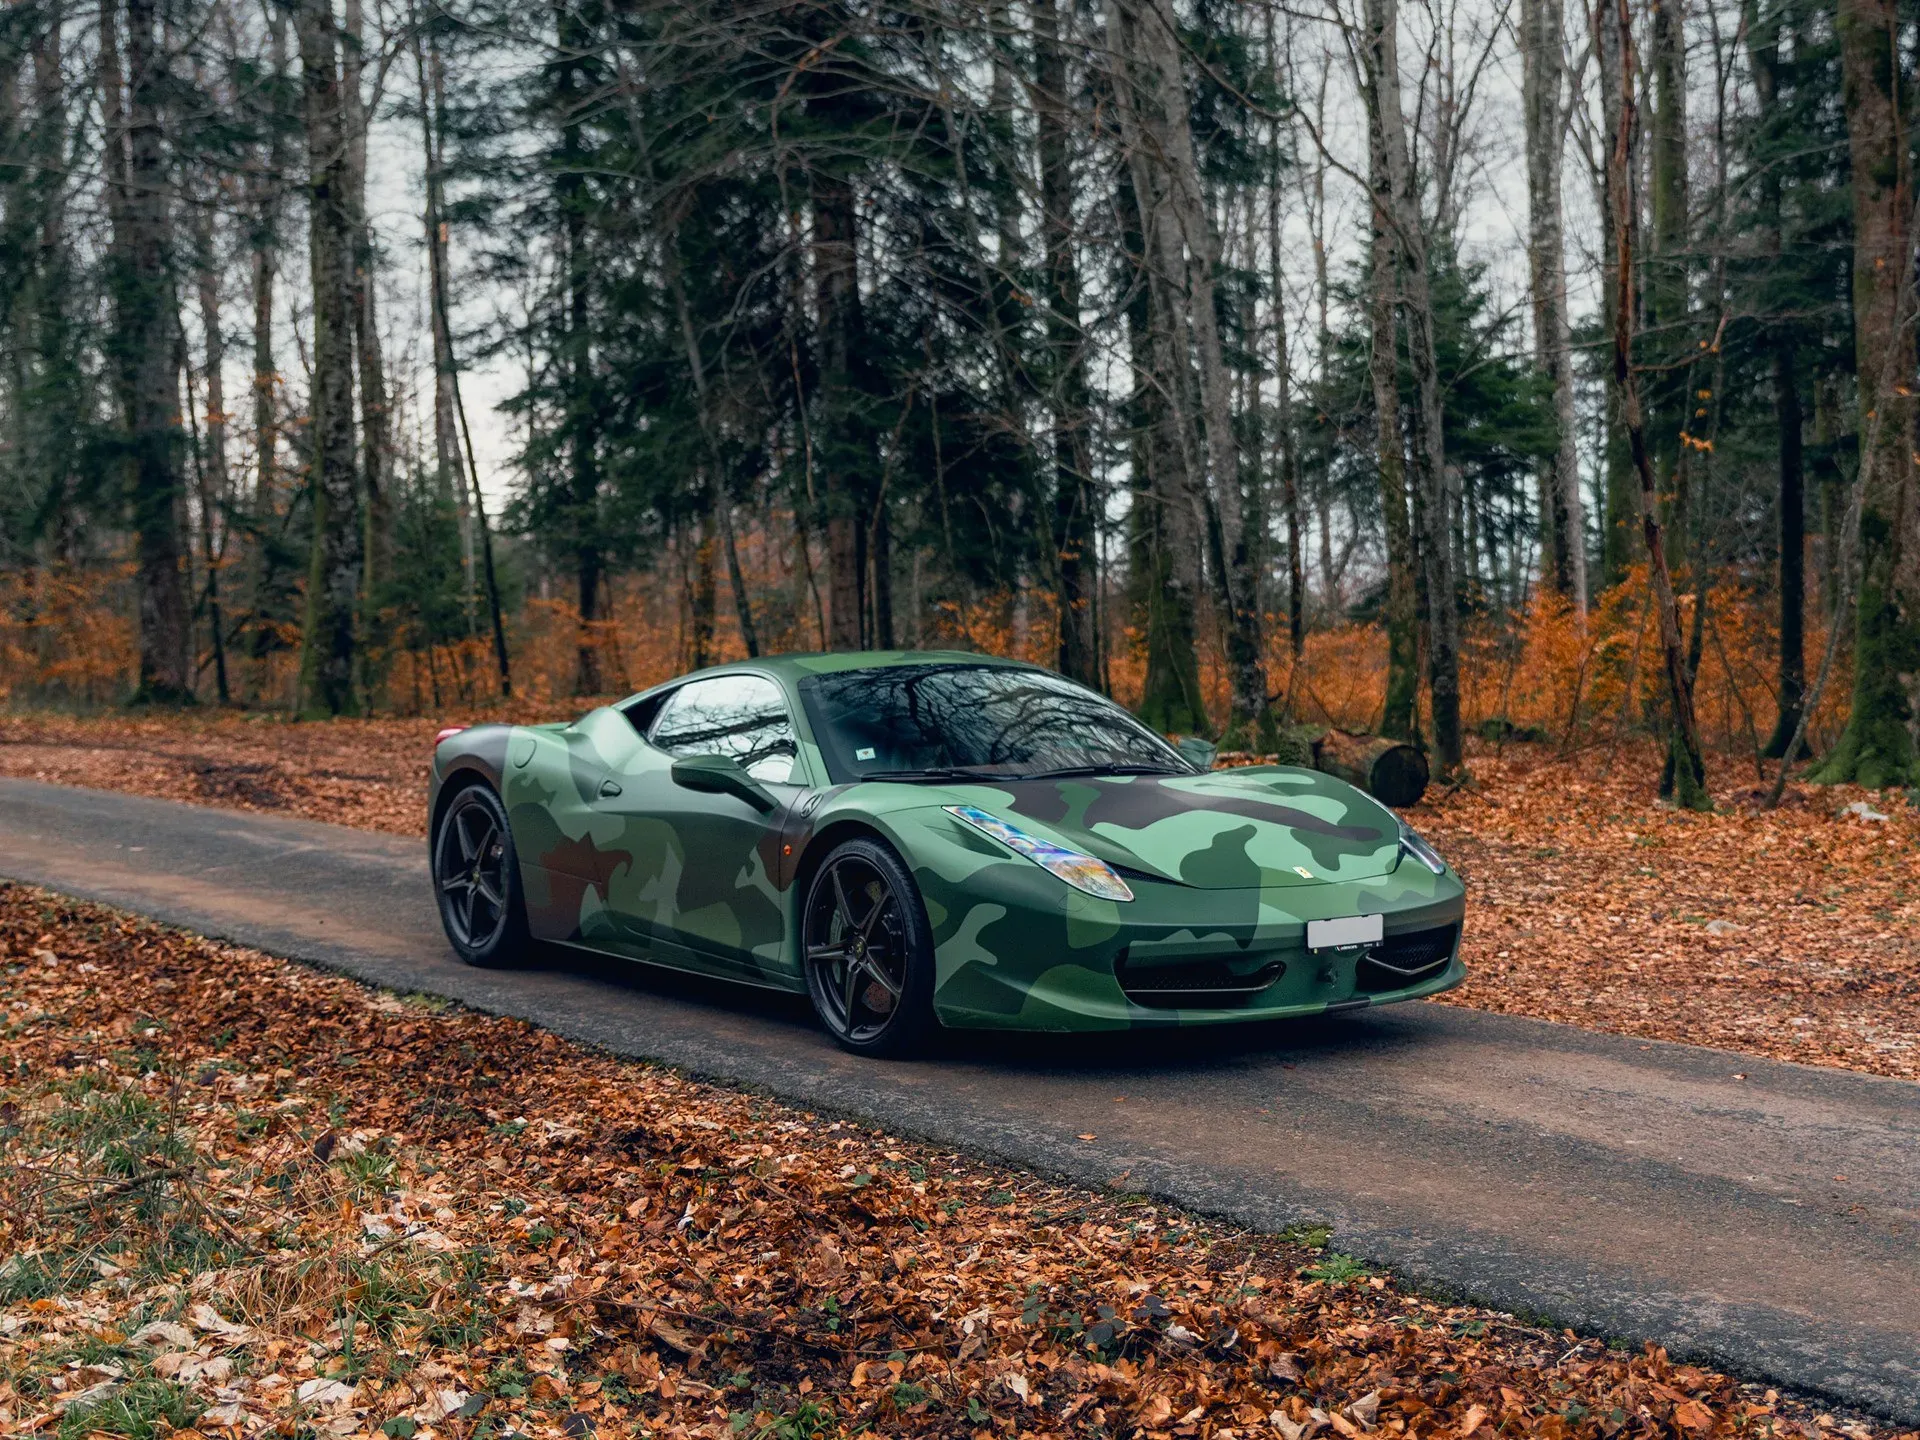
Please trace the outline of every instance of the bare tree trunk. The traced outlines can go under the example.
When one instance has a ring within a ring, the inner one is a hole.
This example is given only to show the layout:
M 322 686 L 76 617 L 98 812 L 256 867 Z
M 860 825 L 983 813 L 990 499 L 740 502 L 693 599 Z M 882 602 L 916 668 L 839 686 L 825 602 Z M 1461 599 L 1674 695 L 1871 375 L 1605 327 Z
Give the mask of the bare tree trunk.
M 1658 492 L 1633 367 L 1633 267 L 1631 209 L 1634 203 L 1632 164 L 1636 106 L 1633 90 L 1633 42 L 1629 0 L 1612 0 L 1617 30 L 1620 90 L 1616 130 L 1610 135 L 1609 194 L 1615 208 L 1612 227 L 1615 240 L 1613 330 L 1613 369 L 1622 404 L 1622 419 L 1639 484 L 1642 533 L 1666 666 L 1673 723 L 1672 765 L 1678 803 L 1689 809 L 1711 809 L 1696 722 L 1691 681 L 1662 530 Z
M 689 664 L 692 669 L 704 668 L 715 660 L 713 644 L 717 606 L 717 580 L 714 552 L 714 505 L 710 503 L 697 518 L 685 538 L 692 543 L 689 630 Z M 710 473 L 704 480 L 711 497 L 713 481 Z
M 126 104 L 126 79 L 123 73 L 119 29 L 120 0 L 102 0 L 98 22 L 99 35 L 96 56 L 97 78 L 101 99 L 101 165 L 110 230 L 111 262 L 121 267 L 128 264 L 127 247 L 131 239 L 126 209 L 128 198 L 128 134 Z M 129 358 L 124 352 L 117 356 L 122 372 L 127 406 L 131 407 Z
M 205 449 L 201 459 L 201 487 L 200 502 L 208 613 L 218 701 L 225 706 L 231 700 L 220 586 L 230 490 L 223 369 L 225 356 L 212 203 L 210 198 L 200 206 L 195 226 L 197 301 L 202 323 L 206 409 Z
M 1203 545 L 1204 565 L 1226 633 L 1232 713 L 1222 738 L 1225 743 L 1260 747 L 1270 726 L 1260 619 L 1251 596 L 1254 564 L 1246 532 L 1249 490 L 1241 481 L 1215 306 L 1213 274 L 1220 251 L 1195 160 L 1175 21 L 1165 0 L 1106 0 L 1107 40 L 1121 134 L 1140 211 L 1148 285 L 1154 312 L 1155 383 L 1164 387 L 1179 439 L 1189 498 Z M 1204 454 L 1194 454 L 1189 437 L 1198 434 L 1204 440 Z M 1190 385 L 1197 390 L 1197 404 L 1184 399 Z
M 448 238 L 444 204 L 444 168 L 440 137 L 444 134 L 444 74 L 437 47 L 431 35 L 423 46 L 418 25 L 414 27 L 413 44 L 420 91 L 426 186 L 425 226 L 429 264 L 429 303 L 435 373 L 434 390 L 435 451 L 439 486 L 455 500 L 459 516 L 468 596 L 470 625 L 476 547 L 481 558 L 497 672 L 502 696 L 512 696 L 512 677 L 490 532 L 465 419 L 450 325 Z M 465 442 L 466 467 L 462 465 L 462 438 Z
M 1452 504 L 1446 472 L 1443 416 L 1427 252 L 1401 107 L 1397 52 L 1397 0 L 1367 0 L 1369 89 L 1379 119 L 1392 203 L 1390 214 L 1399 254 L 1402 304 L 1408 332 L 1408 353 L 1416 391 L 1414 453 L 1417 464 L 1414 513 L 1419 528 L 1418 549 L 1428 608 L 1428 669 L 1434 744 L 1441 777 L 1456 774 L 1463 758 L 1460 716 L 1458 615 L 1452 547 Z
M 160 108 L 167 86 L 165 48 L 158 42 L 155 0 L 127 0 L 128 113 L 125 187 L 113 240 L 121 273 L 117 319 L 123 367 L 129 382 L 128 433 L 133 466 L 132 508 L 138 559 L 139 698 L 164 703 L 191 702 L 188 614 L 183 582 L 184 556 L 181 539 L 181 409 L 169 281 L 171 240 L 170 190 L 163 144 Z
M 276 455 L 278 444 L 277 408 L 275 398 L 277 374 L 273 343 L 274 285 L 277 247 L 264 239 L 255 245 L 252 260 L 251 289 L 252 300 L 253 424 L 256 449 L 253 506 L 258 524 L 265 528 L 277 510 Z
M 1777 722 L 1763 754 L 1781 758 L 1800 728 L 1806 687 L 1804 644 L 1805 576 L 1805 496 L 1804 429 L 1796 339 L 1791 321 L 1780 319 L 1769 327 L 1778 454 L 1778 609 L 1780 633 Z M 1764 117 L 1779 103 L 1779 72 L 1782 7 L 1775 4 L 1764 18 L 1756 0 L 1743 0 L 1743 27 L 1759 110 Z M 1760 177 L 1759 209 L 1763 231 L 1760 242 L 1763 255 L 1776 262 L 1782 251 L 1782 184 L 1777 170 L 1769 166 Z
M 447 224 L 445 220 L 441 117 L 444 111 L 444 81 L 436 40 L 429 35 L 424 43 L 416 23 L 413 38 L 419 85 L 425 167 L 425 234 L 428 263 L 430 323 L 434 365 L 433 411 L 437 483 L 443 495 L 455 503 L 459 514 L 470 623 L 476 559 L 467 480 L 462 462 L 454 397 L 455 371 L 448 307 L 447 256 Z
M 829 451 L 825 463 L 829 588 L 827 649 L 856 651 L 865 647 L 865 528 L 860 522 L 861 503 L 848 472 L 865 473 L 855 461 L 865 458 L 853 373 L 858 332 L 857 219 L 852 187 L 844 177 L 818 172 L 813 176 L 814 250 L 821 359 L 822 440 Z
M 27 97 L 32 112 L 22 137 L 30 168 L 19 173 L 23 207 L 17 241 L 22 271 L 15 315 L 13 418 L 19 442 L 12 461 L 18 474 L 39 474 L 47 484 L 43 513 L 54 523 L 53 551 L 65 550 L 75 524 L 66 498 L 76 493 L 80 462 L 73 438 L 85 420 L 89 397 L 81 387 L 81 329 L 76 323 L 75 264 L 67 227 L 67 207 L 74 188 L 69 172 L 68 98 L 63 70 L 65 7 L 61 0 L 42 0 L 30 31 L 32 78 Z M 29 355 L 39 360 L 29 371 Z
M 1206 451 L 1203 486 L 1209 564 L 1227 632 L 1227 657 L 1232 713 L 1222 743 L 1263 750 L 1271 740 L 1262 620 L 1256 595 L 1265 520 L 1264 490 L 1258 465 L 1242 475 L 1231 416 L 1231 392 L 1217 320 L 1214 274 L 1220 263 L 1220 241 L 1208 205 L 1193 143 L 1177 22 L 1170 0 L 1149 0 L 1133 25 L 1132 36 L 1141 66 L 1145 104 L 1139 110 L 1150 145 L 1142 160 L 1159 161 L 1166 169 L 1168 209 L 1184 246 L 1187 296 Z M 1109 0 L 1110 13 L 1128 0 Z
M 1522 0 L 1520 29 L 1529 195 L 1529 261 L 1536 359 L 1552 388 L 1559 443 L 1554 457 L 1541 466 L 1542 575 L 1550 587 L 1584 612 L 1587 601 L 1585 537 L 1581 501 L 1564 248 L 1562 186 L 1564 125 L 1563 0 Z
M 1316 323 L 1316 350 L 1322 379 L 1320 388 L 1324 391 L 1327 362 L 1333 347 L 1330 319 L 1330 282 L 1328 261 L 1326 177 L 1329 166 L 1326 155 L 1316 156 L 1307 211 L 1314 259 L 1314 296 Z M 1318 554 L 1323 603 L 1337 608 L 1336 571 L 1331 530 L 1331 507 L 1328 468 L 1324 461 L 1317 470 L 1313 496 L 1319 543 Z M 1326 134 L 1326 99 L 1331 64 L 1323 50 L 1315 101 L 1315 134 Z
M 1191 527 L 1190 459 L 1182 432 L 1187 426 L 1174 391 L 1173 347 L 1150 237 L 1149 202 L 1141 199 L 1131 180 L 1123 178 L 1115 207 L 1123 221 L 1122 245 L 1134 267 L 1125 313 L 1134 390 L 1130 399 L 1132 495 L 1128 523 L 1130 599 L 1145 637 L 1146 663 L 1139 714 L 1143 722 L 1164 733 L 1201 733 L 1208 730 L 1194 642 L 1196 601 L 1190 572 L 1198 553 Z M 1131 129 L 1124 105 L 1121 120 Z
M 1920 504 L 1913 457 L 1916 438 L 1914 249 L 1910 119 L 1900 111 L 1900 8 L 1896 0 L 1840 0 L 1838 18 L 1852 183 L 1854 235 L 1853 303 L 1860 442 L 1860 534 L 1853 696 L 1847 729 L 1814 778 L 1882 787 L 1920 782 Z
M 249 563 L 248 650 L 256 664 L 250 689 L 255 700 L 264 697 L 269 672 L 268 660 L 279 640 L 269 620 L 280 578 L 276 530 L 279 513 L 277 466 L 279 438 L 277 390 L 278 379 L 273 340 L 274 290 L 279 257 L 286 142 L 280 109 L 280 87 L 287 74 L 286 13 L 276 6 L 268 13 L 271 87 L 264 119 L 269 131 L 264 157 L 254 151 L 246 183 L 250 221 L 252 341 L 252 426 L 256 450 L 250 511 L 253 548 Z
M 353 243 L 352 265 L 353 311 L 359 375 L 363 482 L 365 487 L 365 553 L 363 587 L 367 601 L 369 630 L 378 626 L 376 589 L 387 577 L 391 527 L 390 502 L 393 448 L 389 399 L 377 320 L 375 256 L 372 231 L 366 207 L 368 112 L 363 92 L 364 26 L 361 0 L 345 0 L 342 81 L 346 151 L 345 168 Z
M 1035 109 L 1042 206 L 1042 229 L 1047 287 L 1046 337 L 1050 360 L 1050 397 L 1053 421 L 1054 537 L 1057 552 L 1059 628 L 1057 663 L 1061 673 L 1097 689 L 1102 677 L 1099 637 L 1094 623 L 1099 576 L 1096 551 L 1098 498 L 1093 481 L 1085 352 L 1080 318 L 1081 290 L 1074 249 L 1073 179 L 1067 53 L 1060 34 L 1060 0 L 1035 0 L 1031 11 L 1036 53 Z
M 894 623 L 892 605 L 892 552 L 888 502 L 884 485 L 875 502 L 870 524 L 866 527 L 868 556 L 870 567 L 871 622 L 868 632 L 870 643 L 874 648 L 889 650 L 895 647 Z
M 751 596 L 746 583 L 739 555 L 731 497 L 723 492 L 719 496 L 716 511 L 724 547 L 730 590 L 734 599 L 736 618 L 747 655 L 751 658 L 760 655 L 760 644 L 752 610 Z
M 720 533 L 742 642 L 749 658 L 759 656 L 759 643 L 750 600 L 739 559 L 732 514 L 733 502 L 726 483 L 726 470 L 715 429 L 718 422 L 713 413 L 704 358 L 686 296 L 678 252 L 678 230 L 664 236 L 665 262 L 694 388 L 699 421 L 709 462 L 708 507 Z
M 303 67 L 309 176 L 309 248 L 313 293 L 313 374 L 311 402 L 313 537 L 303 632 L 301 705 L 337 715 L 357 713 L 361 707 L 356 674 L 357 628 L 362 562 L 353 407 L 353 301 L 351 267 L 353 232 L 347 183 L 343 107 L 331 0 L 301 0 L 298 14 Z
M 1376 422 L 1376 464 L 1383 514 L 1388 583 L 1385 605 L 1388 657 L 1385 705 L 1379 733 L 1393 739 L 1412 740 L 1417 736 L 1418 660 L 1415 560 L 1409 517 L 1401 398 L 1399 392 L 1397 322 L 1399 251 L 1396 236 L 1391 172 L 1387 160 L 1381 107 L 1384 90 L 1369 79 L 1368 99 L 1371 268 L 1369 292 L 1370 348 L 1369 377 Z
M 1652 254 L 1645 265 L 1644 302 L 1653 355 L 1662 363 L 1651 373 L 1648 401 L 1655 472 L 1664 486 L 1662 516 L 1670 567 L 1684 562 L 1690 521 L 1689 426 L 1693 347 L 1688 338 L 1690 243 L 1686 101 L 1685 0 L 1657 0 L 1649 6 L 1652 14 L 1651 81 L 1655 104 L 1650 137 Z
M 1267 178 L 1266 227 L 1270 316 L 1274 334 L 1276 403 L 1276 455 L 1282 490 L 1282 505 L 1287 531 L 1287 587 L 1288 633 L 1291 677 L 1285 703 L 1291 719 L 1292 683 L 1297 680 L 1304 653 L 1305 603 L 1301 528 L 1300 466 L 1292 398 L 1293 375 L 1289 344 L 1281 237 L 1282 128 L 1276 117 L 1269 134 L 1274 166 Z M 1290 42 L 1284 60 L 1276 36 L 1272 10 L 1266 16 L 1266 49 L 1276 75 L 1293 76 Z
M 599 414 L 592 362 L 591 299 L 592 270 L 587 241 L 588 210 L 592 202 L 586 191 L 587 152 L 584 145 L 583 116 L 589 104 L 579 67 L 589 42 L 578 14 L 566 4 L 559 6 L 556 38 L 563 68 L 560 86 L 562 154 L 555 186 L 566 268 L 564 277 L 567 321 L 567 414 L 570 482 L 568 542 L 574 557 L 578 621 L 574 694 L 599 695 L 607 689 L 601 661 L 599 628 L 605 560 L 599 536 Z
M 1290 658 L 1297 666 L 1304 654 L 1306 597 L 1303 563 L 1303 525 L 1300 462 L 1292 398 L 1292 371 L 1284 297 L 1275 268 L 1272 315 L 1275 337 L 1277 407 L 1276 421 L 1279 468 L 1282 482 L 1283 508 L 1287 530 L 1287 596 Z M 1277 186 L 1272 213 L 1277 216 Z M 1277 222 L 1272 226 L 1277 241 Z
M 1639 551 L 1638 524 L 1639 496 L 1624 425 L 1620 384 L 1609 365 L 1605 385 L 1604 523 L 1602 540 L 1603 586 L 1621 583 Z M 1590 40 L 1596 57 L 1603 130 L 1608 142 L 1622 131 L 1621 99 L 1630 95 L 1631 76 L 1626 73 L 1619 30 L 1612 17 L 1612 0 L 1594 0 L 1590 18 Z M 1614 194 L 1614 167 L 1603 159 L 1599 182 L 1602 229 L 1603 321 L 1610 336 L 1619 322 L 1612 309 L 1622 290 L 1611 269 L 1621 251 L 1623 237 L 1616 233 L 1617 218 L 1623 215 L 1628 231 L 1624 239 L 1629 251 L 1637 250 L 1638 205 L 1622 205 Z M 1632 283 L 1623 292 L 1632 297 Z

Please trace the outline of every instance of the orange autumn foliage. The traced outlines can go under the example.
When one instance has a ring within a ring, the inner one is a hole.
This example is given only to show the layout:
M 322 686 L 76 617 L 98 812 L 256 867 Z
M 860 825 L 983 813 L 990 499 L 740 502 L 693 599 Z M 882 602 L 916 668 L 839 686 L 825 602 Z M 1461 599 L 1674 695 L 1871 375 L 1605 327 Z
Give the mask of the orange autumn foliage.
M 1467 616 L 1461 682 L 1464 720 L 1473 728 L 1500 721 L 1563 746 L 1581 744 L 1642 726 L 1660 714 L 1665 686 L 1644 569 L 1636 569 L 1581 617 L 1553 595 L 1537 595 L 1525 616 L 1485 611 Z M 113 704 L 129 691 L 137 662 L 130 562 L 0 573 L 0 703 Z M 729 590 L 722 581 L 704 639 L 693 602 L 700 552 L 680 556 L 670 544 L 651 574 L 616 576 L 606 587 L 603 618 L 589 628 L 612 692 L 630 693 L 696 666 L 745 656 Z M 1730 572 L 1710 587 L 1701 639 L 1695 703 L 1704 740 L 1722 752 L 1750 752 L 1770 736 L 1776 712 L 1777 622 L 1771 597 Z M 1378 625 L 1348 621 L 1311 631 L 1297 668 L 1287 654 L 1285 616 L 1270 616 L 1269 682 L 1274 696 L 1300 721 L 1366 731 L 1378 725 L 1385 694 L 1385 641 Z M 1033 588 L 973 599 L 896 593 L 896 640 L 903 645 L 962 649 L 1051 663 L 1056 613 L 1051 593 Z M 393 643 L 368 649 L 366 675 L 375 710 L 407 715 L 499 703 L 491 639 L 481 623 L 470 636 L 424 649 Z M 562 711 L 571 704 L 581 627 L 569 602 L 535 595 L 508 618 L 516 713 Z M 812 573 L 771 535 L 743 536 L 742 559 L 763 651 L 819 648 L 819 602 Z M 237 701 L 264 709 L 291 708 L 298 667 L 297 636 L 287 635 L 281 648 L 260 657 L 229 650 L 230 687 Z M 1122 703 L 1136 703 L 1145 683 L 1143 640 L 1119 598 L 1109 595 L 1104 606 L 1108 687 Z M 1220 636 L 1205 622 L 1196 638 L 1203 694 L 1215 719 L 1227 713 L 1228 685 Z M 1809 728 L 1814 749 L 1832 741 L 1844 723 L 1850 686 L 1843 654 Z M 1815 665 L 1826 644 L 1825 619 L 1810 615 L 1806 648 Z M 1682 630 L 1692 640 L 1696 596 L 1680 596 Z M 211 655 L 200 655 L 197 671 L 204 692 L 211 692 Z
M 33 568 L 0 572 L 0 701 L 53 699 L 95 707 L 120 700 L 129 689 L 136 671 L 137 653 L 133 621 L 132 561 L 121 561 L 92 566 Z

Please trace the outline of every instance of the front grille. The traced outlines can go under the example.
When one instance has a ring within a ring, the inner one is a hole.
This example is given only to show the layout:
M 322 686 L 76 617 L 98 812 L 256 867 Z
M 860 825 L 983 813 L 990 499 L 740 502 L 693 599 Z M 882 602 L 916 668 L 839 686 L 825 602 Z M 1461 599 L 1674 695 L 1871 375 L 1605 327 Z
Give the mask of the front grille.
M 1116 960 L 1116 977 L 1124 995 L 1143 1007 L 1167 1009 L 1188 1008 L 1218 1009 L 1239 1007 L 1275 983 L 1285 971 L 1285 964 L 1277 959 L 1251 972 L 1236 973 L 1224 959 L 1200 959 L 1160 964 L 1134 964 L 1125 949 Z
M 1357 987 L 1363 991 L 1376 992 L 1400 989 L 1429 977 L 1452 957 L 1460 927 L 1448 925 L 1388 937 L 1361 960 L 1356 976 Z

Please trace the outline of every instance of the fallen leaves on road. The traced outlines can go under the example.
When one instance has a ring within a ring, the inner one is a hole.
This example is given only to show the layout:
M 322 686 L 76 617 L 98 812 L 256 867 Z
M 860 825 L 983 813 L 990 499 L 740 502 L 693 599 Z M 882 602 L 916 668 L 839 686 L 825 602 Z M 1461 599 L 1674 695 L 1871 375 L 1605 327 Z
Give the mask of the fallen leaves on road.
M 1658 759 L 1647 745 L 1630 744 L 1563 757 L 1541 745 L 1488 746 L 1472 757 L 1473 784 L 1431 794 L 1409 817 L 1436 840 L 1472 886 L 1465 950 L 1472 977 L 1445 1001 L 1644 1037 L 1920 1079 L 1920 946 L 1915 937 L 1920 813 L 1908 799 L 1839 788 L 1792 785 L 1780 810 L 1759 811 L 1753 781 L 1730 759 L 1716 762 L 1719 814 L 1693 815 L 1658 804 L 1652 794 Z M 294 723 L 275 716 L 211 713 L 139 718 L 20 715 L 0 719 L 0 773 L 327 820 L 401 834 L 424 834 L 426 765 L 441 718 Z
M 1875 1440 L 1885 1429 L 1828 1416 L 1709 1371 L 1417 1297 L 1324 1246 L 1325 1236 L 1253 1237 L 1123 1193 L 1074 1191 L 839 1121 L 597 1054 L 516 1022 L 397 996 L 17 886 L 0 886 L 0 1166 L 0 1432 L 411 1437 L 639 1435 L 814 1440 L 862 1432 L 898 1436 L 1142 1436 L 1146 1440 L 1534 1435 L 1570 1440 L 1777 1435 Z
M 276 715 L 210 711 L 74 717 L 52 714 L 0 716 L 0 774 L 330 822 L 398 834 L 424 834 L 427 776 L 436 731 L 459 720 L 401 719 L 297 723 Z

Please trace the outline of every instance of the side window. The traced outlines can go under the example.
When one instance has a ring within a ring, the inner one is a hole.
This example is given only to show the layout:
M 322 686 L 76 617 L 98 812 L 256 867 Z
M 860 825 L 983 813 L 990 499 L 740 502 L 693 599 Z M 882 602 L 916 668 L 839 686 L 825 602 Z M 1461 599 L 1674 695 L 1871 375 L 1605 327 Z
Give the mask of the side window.
M 763 782 L 782 783 L 789 781 L 797 751 L 792 722 L 779 688 L 759 675 L 728 675 L 686 684 L 666 698 L 654 718 L 647 736 L 653 745 L 675 756 L 722 754 L 733 756 L 750 775 Z

